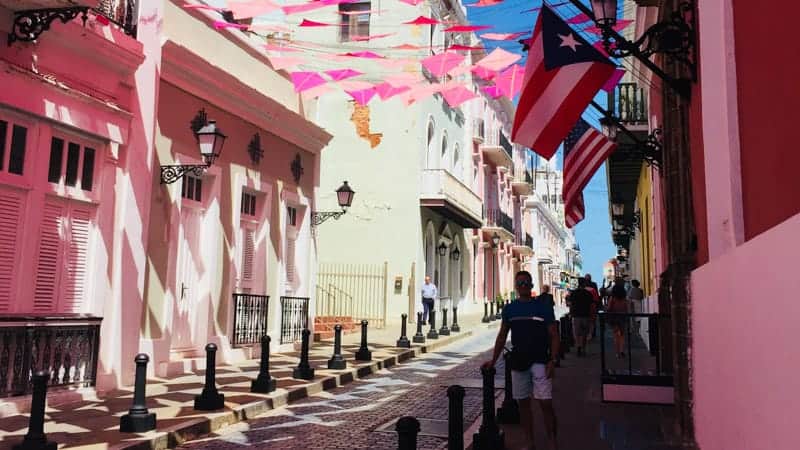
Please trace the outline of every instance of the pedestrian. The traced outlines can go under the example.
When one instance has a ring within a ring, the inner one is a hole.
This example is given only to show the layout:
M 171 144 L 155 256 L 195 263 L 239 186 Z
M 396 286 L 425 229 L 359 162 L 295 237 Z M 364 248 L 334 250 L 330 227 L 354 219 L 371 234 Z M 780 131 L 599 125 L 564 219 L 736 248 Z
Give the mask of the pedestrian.
M 495 344 L 492 359 L 484 363 L 482 367 L 493 367 L 500 356 L 510 331 L 512 344 L 511 356 L 508 360 L 512 370 L 512 396 L 519 404 L 521 424 L 524 431 L 528 448 L 534 449 L 532 394 L 542 410 L 550 450 L 557 450 L 557 424 L 552 399 L 552 381 L 559 352 L 560 341 L 552 304 L 532 297 L 531 292 L 533 284 L 531 273 L 521 270 L 515 277 L 515 286 L 518 297 L 502 310 L 502 322 Z
M 586 356 L 585 347 L 590 328 L 591 313 L 593 298 L 589 291 L 586 288 L 586 280 L 583 278 L 578 278 L 578 288 L 572 291 L 567 299 L 567 303 L 570 309 L 570 316 L 572 319 L 573 330 L 578 356 Z
M 615 314 L 624 314 L 628 313 L 628 304 L 626 296 L 627 294 L 623 285 L 617 284 L 611 289 L 611 296 L 609 302 L 608 313 L 616 313 L 609 316 L 608 321 L 612 328 L 614 339 L 616 357 L 620 359 L 625 357 L 624 349 L 625 343 L 625 327 L 628 317 L 622 316 L 618 316 Z
M 644 291 L 640 288 L 640 282 L 634 278 L 631 282 L 631 286 L 627 293 L 627 296 L 629 303 L 630 312 L 637 314 L 641 314 L 643 310 Z M 636 317 L 634 320 L 635 325 L 634 329 L 638 335 L 640 331 L 640 318 Z
M 587 337 L 587 341 L 590 342 L 595 337 L 597 317 L 598 311 L 602 309 L 602 304 L 600 294 L 597 287 L 597 284 L 593 282 L 590 274 L 585 274 L 586 290 L 592 295 L 592 301 L 589 324 L 589 331 Z
M 550 286 L 545 284 L 541 286 L 541 292 L 536 298 L 537 300 L 550 305 L 554 308 L 555 306 L 555 302 L 552 294 L 550 294 Z
M 431 282 L 430 276 L 425 276 L 425 282 L 422 288 L 421 292 L 423 311 L 423 317 L 422 326 L 427 325 L 428 316 L 431 311 L 433 311 L 435 300 L 438 296 L 438 290 L 435 284 Z

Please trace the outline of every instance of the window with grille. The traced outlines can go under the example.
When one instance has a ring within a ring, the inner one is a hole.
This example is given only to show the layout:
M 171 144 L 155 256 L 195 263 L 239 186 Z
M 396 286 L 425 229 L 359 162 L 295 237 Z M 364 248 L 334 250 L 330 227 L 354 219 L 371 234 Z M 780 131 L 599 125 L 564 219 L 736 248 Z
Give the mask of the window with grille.
M 363 2 L 361 3 L 345 3 L 339 5 L 339 14 L 341 15 L 340 38 L 340 42 L 345 42 L 369 38 L 370 20 L 370 15 L 371 2 Z
M 54 135 L 51 139 L 48 172 L 48 182 L 71 187 L 78 187 L 85 191 L 92 191 L 94 178 L 96 153 L 94 148 Z
M 28 133 L 28 128 L 24 126 L 0 119 L 0 172 L 4 172 L 17 175 L 23 175 Z
M 241 215 L 256 216 L 256 195 L 252 193 L 242 192 L 241 209 Z
M 198 177 L 190 175 L 185 175 L 182 179 L 182 185 L 181 194 L 182 198 L 196 201 L 201 203 L 202 199 L 202 179 Z

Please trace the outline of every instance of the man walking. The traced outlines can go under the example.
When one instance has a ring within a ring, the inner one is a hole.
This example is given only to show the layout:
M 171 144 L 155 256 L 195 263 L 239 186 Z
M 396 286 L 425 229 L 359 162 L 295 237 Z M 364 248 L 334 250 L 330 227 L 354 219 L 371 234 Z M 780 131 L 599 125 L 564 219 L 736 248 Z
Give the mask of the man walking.
M 541 301 L 546 304 L 551 305 L 553 308 L 555 305 L 554 299 L 552 294 L 550 294 L 550 286 L 545 284 L 541 286 L 541 292 L 537 298 L 537 301 Z
M 590 332 L 590 324 L 592 311 L 593 297 L 591 293 L 586 289 L 587 283 L 585 278 L 578 278 L 578 288 L 572 291 L 567 299 L 567 303 L 570 308 L 570 315 L 572 319 L 573 331 L 577 349 L 577 356 L 586 356 L 585 348 L 587 337 Z
M 635 279 L 631 281 L 631 285 L 632 285 L 628 291 L 627 295 L 630 305 L 630 312 L 638 314 L 643 313 L 643 303 L 644 295 L 643 291 L 640 287 L 640 282 Z M 640 318 L 636 317 L 633 321 L 635 325 L 633 330 L 638 334 L 640 330 Z
M 427 323 L 429 312 L 433 310 L 435 300 L 438 296 L 438 290 L 435 284 L 432 283 L 430 276 L 425 276 L 425 282 L 422 288 L 421 293 L 423 309 L 423 318 L 422 325 L 427 325 Z
M 531 395 L 536 399 L 542 411 L 550 450 L 557 450 L 557 424 L 552 399 L 552 380 L 559 351 L 560 342 L 552 304 L 539 299 L 533 299 L 530 294 L 533 285 L 531 273 L 521 270 L 515 277 L 515 287 L 519 297 L 502 309 L 502 324 L 495 343 L 492 359 L 484 363 L 482 367 L 492 367 L 500 357 L 510 330 L 513 350 L 508 361 L 512 370 L 512 397 L 519 402 L 521 424 L 525 433 L 528 450 L 534 448 L 533 421 Z

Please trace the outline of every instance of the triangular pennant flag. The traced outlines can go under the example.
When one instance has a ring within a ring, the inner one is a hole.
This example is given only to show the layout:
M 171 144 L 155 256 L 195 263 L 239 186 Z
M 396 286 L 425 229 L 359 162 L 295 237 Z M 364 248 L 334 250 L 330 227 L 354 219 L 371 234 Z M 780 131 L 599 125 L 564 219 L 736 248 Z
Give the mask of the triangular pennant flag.
M 485 48 L 481 46 L 469 46 L 458 44 L 454 44 L 456 45 L 452 45 L 446 50 L 451 51 L 465 51 L 478 50 L 482 50 Z
M 477 76 L 488 81 L 494 79 L 497 74 L 496 72 L 477 65 L 476 65 L 471 68 L 471 71 Z
M 475 64 L 491 71 L 500 71 L 512 64 L 516 63 L 522 56 L 518 54 L 511 53 L 498 47 L 485 57 Z
M 384 38 L 395 35 L 397 33 L 386 33 L 384 34 L 380 34 L 368 36 L 351 36 L 350 38 L 352 41 L 359 42 L 369 41 Z
M 338 81 L 353 77 L 358 76 L 363 74 L 363 72 L 347 68 L 349 69 L 328 70 L 324 72 L 330 76 L 333 81 Z
M 482 39 L 498 41 L 505 41 L 516 40 L 529 32 L 518 32 L 516 33 L 486 33 L 479 35 Z
M 301 51 L 301 50 L 294 48 L 287 47 L 282 45 L 270 44 L 264 44 L 263 47 L 265 50 L 275 52 L 297 52 Z
M 404 72 L 402 73 L 389 75 L 384 77 L 384 81 L 395 87 L 410 86 L 423 80 L 423 75 L 418 72 Z
M 412 6 L 416 6 L 424 1 L 425 0 L 399 0 L 402 2 Z
M 355 80 L 346 80 L 337 83 L 343 90 L 348 91 L 359 91 L 368 89 L 374 87 L 374 85 L 368 82 Z
M 212 25 L 217 30 L 228 28 L 236 28 L 241 30 L 245 30 L 250 27 L 247 25 L 227 22 L 225 21 L 215 20 Z
M 509 99 L 513 99 L 520 91 L 524 77 L 524 67 L 515 64 L 501 73 L 495 80 L 496 85 L 504 95 L 506 95 Z
M 472 32 L 484 30 L 493 28 L 492 26 L 482 25 L 456 25 L 443 30 L 445 32 L 453 32 L 451 33 L 460 32 Z
M 190 4 L 186 3 L 188 4 L 183 4 L 182 7 L 186 9 L 197 9 L 206 10 L 219 11 L 223 11 L 226 9 L 224 8 L 216 7 L 208 5 L 200 4 Z
M 289 15 L 321 9 L 327 5 L 322 2 L 311 2 L 297 5 L 289 5 L 280 7 L 284 13 L 284 14 Z
M 467 101 L 472 100 L 478 96 L 471 90 L 461 85 L 456 86 L 442 91 L 442 95 L 447 103 L 453 108 L 455 108 Z
M 326 84 L 322 84 L 313 88 L 305 90 L 301 94 L 302 98 L 306 100 L 317 98 L 334 90 L 333 88 Z
M 238 20 L 243 19 L 251 18 L 271 12 L 279 9 L 279 6 L 269 0 L 252 0 L 248 1 L 228 1 L 228 9 L 232 12 L 234 19 Z
M 404 86 L 396 87 L 387 82 L 385 82 L 375 86 L 375 89 L 381 100 L 386 100 L 392 97 L 410 90 L 410 86 Z
M 326 80 L 316 72 L 293 72 L 290 74 L 292 83 L 294 84 L 294 90 L 297 92 L 302 92 L 304 91 L 326 83 Z
M 408 44 L 400 44 L 402 45 L 398 45 L 391 47 L 392 49 L 403 50 L 419 50 L 425 48 L 429 48 L 416 45 Z
M 422 60 L 422 65 L 431 73 L 435 76 L 440 77 L 463 62 L 465 58 L 463 55 L 455 53 L 446 52 L 441 54 L 433 55 Z
M 426 25 L 439 24 L 443 22 L 438 21 L 438 20 L 423 16 L 418 16 L 417 18 L 411 21 L 407 22 L 403 22 L 403 24 L 416 25 Z
M 332 24 L 324 23 L 310 20 L 306 19 L 303 19 L 301 23 L 297 26 L 302 27 L 322 27 L 333 26 Z
M 359 104 L 363 106 L 367 105 L 371 99 L 376 93 L 376 89 L 373 87 L 365 89 L 356 91 L 344 91 L 349 95 Z
M 466 6 L 473 7 L 487 7 L 497 5 L 502 3 L 502 0 L 481 0 L 476 3 L 470 4 Z
M 268 59 L 274 70 L 281 70 L 294 67 L 301 64 L 305 63 L 305 58 L 295 57 L 287 57 L 267 56 Z
M 488 95 L 493 99 L 495 99 L 503 95 L 503 94 L 500 90 L 496 85 L 488 85 L 490 86 L 485 86 L 481 88 L 482 91 Z
M 583 13 L 581 13 L 571 18 L 566 20 L 567 23 L 572 24 L 579 24 L 587 22 L 591 20 L 591 18 L 587 15 Z
M 381 58 L 385 58 L 385 57 L 369 51 L 362 51 L 358 52 L 349 52 L 342 55 L 342 56 L 355 57 L 373 59 Z

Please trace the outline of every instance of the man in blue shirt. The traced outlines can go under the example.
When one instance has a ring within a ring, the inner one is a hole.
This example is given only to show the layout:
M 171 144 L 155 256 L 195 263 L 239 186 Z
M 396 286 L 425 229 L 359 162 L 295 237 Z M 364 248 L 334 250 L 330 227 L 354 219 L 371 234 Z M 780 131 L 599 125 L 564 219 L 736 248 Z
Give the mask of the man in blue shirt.
M 428 315 L 433 309 L 435 300 L 438 296 L 438 290 L 435 284 L 431 282 L 430 276 L 425 276 L 425 281 L 421 290 L 422 304 L 424 309 L 423 316 L 422 325 L 427 325 Z
M 531 273 L 521 270 L 515 277 L 515 285 L 518 298 L 505 307 L 502 312 L 502 324 L 496 340 L 492 359 L 484 363 L 484 367 L 494 366 L 504 347 L 510 330 L 513 349 L 508 361 L 511 365 L 512 383 L 512 397 L 519 402 L 521 424 L 525 432 L 528 448 L 534 448 L 534 444 L 531 394 L 537 400 L 542 410 L 550 449 L 557 450 L 556 429 L 556 420 L 552 400 L 552 383 L 560 342 L 553 307 L 549 302 L 533 299 L 530 293 L 533 285 Z

